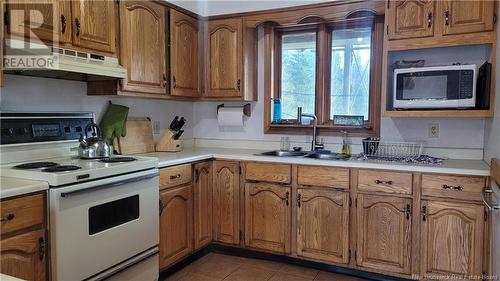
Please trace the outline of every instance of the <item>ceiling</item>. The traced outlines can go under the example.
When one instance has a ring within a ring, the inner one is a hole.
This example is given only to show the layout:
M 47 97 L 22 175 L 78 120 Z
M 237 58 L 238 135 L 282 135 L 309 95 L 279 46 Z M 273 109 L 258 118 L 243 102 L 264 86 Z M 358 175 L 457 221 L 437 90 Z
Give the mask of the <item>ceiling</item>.
M 257 0 L 253 1 L 243 0 L 166 0 L 169 2 L 200 15 L 205 16 L 210 16 L 246 12 L 264 10 L 277 8 L 290 7 L 311 4 L 326 2 L 330 2 L 331 1 L 311 0 Z

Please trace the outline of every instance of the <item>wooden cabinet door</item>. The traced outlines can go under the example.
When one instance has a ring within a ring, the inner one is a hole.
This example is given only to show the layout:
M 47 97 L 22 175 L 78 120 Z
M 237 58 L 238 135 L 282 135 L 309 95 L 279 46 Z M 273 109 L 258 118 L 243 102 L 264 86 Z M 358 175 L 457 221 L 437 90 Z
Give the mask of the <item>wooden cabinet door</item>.
M 271 251 L 281 253 L 290 253 L 291 227 L 290 229 L 291 217 L 291 202 L 290 198 L 291 192 L 291 187 L 284 185 L 259 182 L 257 183 L 249 183 L 245 184 L 245 245 L 251 248 Z
M 213 238 L 215 241 L 229 244 L 239 244 L 240 240 L 239 234 L 240 228 L 240 209 L 239 176 L 239 162 L 223 161 L 215 161 L 213 164 L 213 169 L 214 173 L 213 178 Z
M 439 1 L 442 6 L 441 12 L 443 13 L 444 26 L 443 35 L 470 33 L 493 30 L 494 6 L 495 1 L 483 0 L 470 1 L 460 0 L 449 0 L 447 1 Z
M 299 188 L 297 195 L 297 255 L 321 261 L 345 264 L 349 263 L 349 193 L 328 189 L 305 189 Z
M 432 37 L 434 34 L 435 0 L 404 0 L 402 1 L 388 1 L 389 7 L 387 11 L 388 15 L 388 40 L 397 39 L 415 38 L 426 37 Z
M 199 97 L 201 94 L 201 79 L 200 70 L 201 55 L 200 48 L 201 37 L 200 26 L 198 20 L 177 11 L 171 9 L 170 18 L 171 66 L 171 89 L 170 93 L 172 96 L 191 97 Z
M 120 1 L 120 62 L 127 70 L 127 78 L 122 81 L 121 86 L 122 90 L 127 91 L 161 94 L 167 94 L 166 83 L 166 59 L 165 36 L 165 8 L 161 5 L 146 1 Z
M 195 178 L 194 183 L 194 249 L 196 250 L 210 243 L 212 239 L 212 181 L 211 162 L 204 162 L 202 163 L 195 164 L 194 169 Z
M 222 98 L 231 97 L 242 97 L 241 89 L 243 88 L 241 79 L 242 73 L 242 19 L 233 19 L 214 20 L 208 22 L 208 27 L 206 47 L 206 90 L 205 97 L 218 97 Z
M 72 41 L 73 45 L 88 49 L 96 50 L 111 53 L 116 53 L 115 36 L 115 1 L 89 0 L 74 0 L 70 2 L 73 22 Z M 150 31 L 143 30 L 143 32 L 148 32 Z
M 18 235 L 1 240 L 0 245 L 0 258 L 1 262 L 0 272 L 12 276 L 25 280 L 30 280 L 41 281 L 46 280 L 46 257 L 47 247 L 45 235 L 45 230 L 42 229 Z
M 357 202 L 357 265 L 361 267 L 376 269 L 390 272 L 406 274 L 410 274 L 411 249 L 411 199 L 387 196 L 379 196 L 364 194 L 359 194 Z
M 462 203 L 455 203 L 432 201 L 422 201 L 421 220 L 421 275 L 470 275 L 481 276 L 482 270 L 484 219 L 484 209 L 482 205 L 478 205 Z
M 25 0 L 10 0 L 6 3 L 8 18 L 8 24 L 6 27 L 7 33 L 12 38 L 19 38 L 17 39 L 30 38 L 30 43 L 35 43 L 44 44 L 40 41 L 59 43 L 71 42 L 71 21 L 70 2 L 59 0 L 45 0 L 41 1 Z
M 159 246 L 160 250 L 160 268 L 164 268 L 176 262 L 189 255 L 193 248 L 192 241 L 193 241 L 192 230 L 193 221 L 192 204 L 192 185 L 186 185 L 176 188 L 163 190 L 160 194 L 160 242 Z

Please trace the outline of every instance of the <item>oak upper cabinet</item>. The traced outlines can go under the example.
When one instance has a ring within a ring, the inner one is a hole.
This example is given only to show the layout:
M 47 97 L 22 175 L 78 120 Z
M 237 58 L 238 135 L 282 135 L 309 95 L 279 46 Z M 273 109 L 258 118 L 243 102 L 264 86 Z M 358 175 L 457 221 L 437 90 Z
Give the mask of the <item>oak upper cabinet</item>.
M 127 78 L 120 81 L 121 90 L 126 91 L 159 94 L 167 94 L 167 80 L 165 34 L 165 20 L 166 8 L 158 4 L 148 1 L 120 1 L 119 7 L 120 13 L 120 64 L 127 69 Z
M 395 273 L 410 274 L 411 248 L 411 208 L 412 200 L 408 198 L 363 194 L 359 194 L 357 201 L 357 265 L 363 268 L 368 268 L 386 271 Z
M 194 249 L 196 250 L 210 243 L 212 239 L 212 167 L 211 162 L 202 162 L 194 165 L 194 191 L 193 189 L 194 199 Z
M 1 240 L 0 245 L 1 273 L 26 280 L 42 281 L 46 279 L 46 253 L 45 230 L 41 229 L 14 236 L 6 239 Z
M 324 262 L 346 264 L 349 262 L 349 226 L 349 193 L 325 188 L 320 189 L 304 188 L 298 188 L 297 197 L 297 255 L 300 256 Z
M 437 275 L 441 274 L 450 276 L 451 274 L 460 275 L 470 275 L 481 276 L 482 272 L 483 243 L 484 221 L 484 209 L 482 205 L 469 204 L 465 203 L 454 203 L 422 200 L 421 219 L 421 275 Z
M 206 37 L 206 68 L 205 97 L 210 98 L 235 98 L 242 97 L 242 66 L 243 62 L 242 43 L 242 18 L 231 18 L 227 19 L 208 21 L 208 25 Z
M 72 36 L 72 41 L 73 45 L 80 47 L 104 52 L 114 54 L 116 51 L 115 36 L 116 32 L 115 27 L 115 1 L 89 0 L 74 0 L 69 3 L 71 3 L 72 23 L 73 27 Z
M 239 168 L 239 162 L 225 161 L 214 161 L 213 166 L 213 241 L 231 244 L 239 244 L 240 240 L 239 232 L 240 228 L 240 200 L 239 177 L 240 173 Z
M 387 28 L 388 39 L 401 39 L 412 38 L 429 37 L 434 35 L 434 20 L 436 1 L 432 0 L 414 0 L 392 1 L 388 0 L 388 6 L 386 19 L 388 19 Z
M 193 18 L 175 10 L 171 9 L 170 14 L 171 70 L 171 88 L 170 93 L 172 96 L 187 97 L 199 97 L 201 94 L 201 60 L 200 43 L 202 43 L 200 25 L 197 19 Z
M 483 0 L 472 1 L 456 0 L 449 0 L 445 1 L 439 1 L 439 5 L 443 5 L 441 9 L 444 23 L 443 35 L 456 34 L 470 33 L 493 30 L 494 20 L 494 12 L 495 10 L 494 5 L 495 1 Z
M 164 268 L 182 259 L 190 254 L 193 248 L 193 241 L 192 228 L 193 224 L 192 185 L 190 184 L 175 188 L 160 190 L 160 269 Z
M 8 20 L 6 28 L 6 32 L 9 37 L 22 40 L 26 38 L 30 38 L 30 42 L 44 44 L 40 41 L 58 43 L 56 42 L 65 43 L 71 42 L 71 5 L 69 1 L 53 0 L 35 2 L 31 0 L 8 0 L 6 4 Z
M 254 183 L 245 183 L 245 245 L 250 248 L 270 251 L 280 253 L 289 253 L 290 249 L 291 231 L 290 227 L 291 221 L 291 187 L 286 185 L 258 182 Z

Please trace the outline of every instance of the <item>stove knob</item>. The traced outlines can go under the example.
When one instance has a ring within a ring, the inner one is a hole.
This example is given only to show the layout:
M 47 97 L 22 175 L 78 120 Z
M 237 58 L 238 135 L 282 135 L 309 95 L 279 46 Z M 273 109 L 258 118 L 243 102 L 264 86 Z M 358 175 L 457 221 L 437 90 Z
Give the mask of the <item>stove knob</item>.
M 71 132 L 71 128 L 69 126 L 65 126 L 67 127 L 64 127 L 64 131 L 67 133 L 70 133 Z
M 5 128 L 7 129 L 2 129 L 1 135 L 4 136 L 12 136 L 13 134 L 13 129 L 9 128 Z
M 28 128 L 20 128 L 18 131 L 20 135 L 24 135 L 29 133 L 29 132 Z
M 82 132 L 83 130 L 81 126 L 78 126 L 75 128 L 76 132 Z

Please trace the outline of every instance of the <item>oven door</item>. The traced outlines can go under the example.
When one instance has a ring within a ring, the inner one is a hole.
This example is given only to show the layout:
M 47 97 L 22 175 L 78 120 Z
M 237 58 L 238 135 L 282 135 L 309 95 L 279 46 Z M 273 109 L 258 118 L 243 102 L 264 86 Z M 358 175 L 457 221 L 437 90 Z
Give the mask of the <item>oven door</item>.
M 155 169 L 58 188 L 49 189 L 50 210 L 51 262 L 52 280 L 83 280 L 117 265 L 141 253 L 157 246 L 159 242 L 159 235 L 158 204 L 159 200 L 158 187 L 158 170 Z

